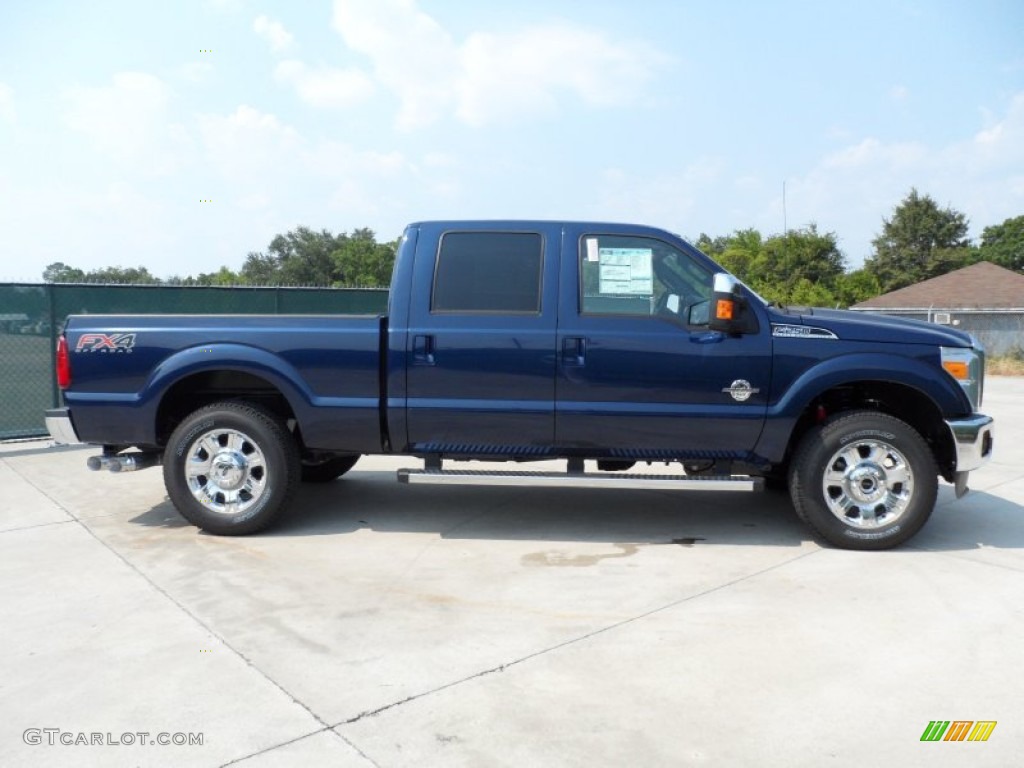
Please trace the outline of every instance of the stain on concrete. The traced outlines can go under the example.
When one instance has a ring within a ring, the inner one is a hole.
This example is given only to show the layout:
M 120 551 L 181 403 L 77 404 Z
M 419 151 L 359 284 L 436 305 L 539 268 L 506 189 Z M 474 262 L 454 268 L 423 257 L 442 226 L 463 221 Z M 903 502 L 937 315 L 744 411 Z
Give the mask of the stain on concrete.
M 595 565 L 604 560 L 627 558 L 637 553 L 641 547 L 671 544 L 687 547 L 691 547 L 698 542 L 707 540 L 703 537 L 683 537 L 672 539 L 666 542 L 636 543 L 615 543 L 611 544 L 619 551 L 590 554 L 571 554 L 565 550 L 547 550 L 526 554 L 521 559 L 521 563 L 528 567 L 554 566 L 559 567 L 587 567 Z
M 615 543 L 611 546 L 618 548 L 617 552 L 571 555 L 564 550 L 547 550 L 524 555 L 521 560 L 523 565 L 531 567 L 549 566 L 568 567 L 587 567 L 595 565 L 604 560 L 630 557 L 638 552 L 640 545 L 628 543 Z

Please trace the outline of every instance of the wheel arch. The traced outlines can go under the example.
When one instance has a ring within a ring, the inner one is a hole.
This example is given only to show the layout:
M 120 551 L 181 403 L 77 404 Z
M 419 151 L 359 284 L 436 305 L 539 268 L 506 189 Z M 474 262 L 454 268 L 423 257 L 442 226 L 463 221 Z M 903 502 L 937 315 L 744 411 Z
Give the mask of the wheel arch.
M 285 421 L 294 420 L 301 431 L 301 423 L 311 400 L 299 374 L 288 362 L 268 351 L 242 344 L 211 344 L 182 350 L 163 361 L 154 371 L 143 391 L 142 402 L 151 409 L 154 440 L 157 445 L 164 445 L 178 422 L 190 413 L 210 403 L 222 400 L 244 400 L 260 405 Z
M 850 411 L 867 409 L 890 415 L 906 423 L 921 435 L 931 450 L 942 477 L 951 483 L 955 464 L 955 447 L 951 433 L 945 422 L 942 409 L 927 393 L 906 383 L 874 379 L 863 379 L 832 386 L 816 394 L 808 400 L 797 416 L 786 443 L 782 464 L 786 467 L 806 432 L 830 418 Z
M 155 433 L 158 444 L 164 445 L 177 425 L 191 413 L 212 403 L 229 400 L 243 401 L 259 405 L 286 423 L 297 419 L 292 403 L 280 387 L 265 377 L 250 371 L 229 367 L 219 367 L 189 373 L 180 377 L 167 387 L 159 401 L 155 416 Z

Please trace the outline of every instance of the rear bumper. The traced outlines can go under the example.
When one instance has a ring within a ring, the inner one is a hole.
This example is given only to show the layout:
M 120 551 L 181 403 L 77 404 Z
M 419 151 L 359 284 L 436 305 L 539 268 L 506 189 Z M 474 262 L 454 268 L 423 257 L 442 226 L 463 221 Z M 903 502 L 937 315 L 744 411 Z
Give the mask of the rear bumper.
M 974 414 L 970 417 L 946 421 L 953 437 L 956 454 L 955 473 L 960 474 L 980 468 L 992 458 L 993 438 L 993 418 L 980 414 Z
M 45 425 L 51 437 L 56 443 L 69 445 L 80 444 L 81 440 L 78 437 L 67 408 L 50 409 L 45 412 Z

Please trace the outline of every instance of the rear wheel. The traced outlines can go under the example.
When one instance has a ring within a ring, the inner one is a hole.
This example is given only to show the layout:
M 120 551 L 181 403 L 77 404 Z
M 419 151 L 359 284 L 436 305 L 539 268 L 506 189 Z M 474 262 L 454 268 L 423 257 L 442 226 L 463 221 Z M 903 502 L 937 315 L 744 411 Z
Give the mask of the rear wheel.
M 790 465 L 790 494 L 798 516 L 819 535 L 834 545 L 847 549 L 878 550 L 897 546 L 915 535 L 931 515 L 937 495 L 937 466 L 928 445 L 916 430 L 904 422 L 889 415 L 870 411 L 859 411 L 840 416 L 806 434 Z
M 172 434 L 165 453 L 163 469 L 165 485 L 172 502 L 185 519 L 209 533 L 221 535 L 241 535 L 255 532 L 268 526 L 288 505 L 296 490 L 300 471 L 299 454 L 295 441 L 281 421 L 272 414 L 253 405 L 237 402 L 220 402 L 197 410 L 181 422 Z

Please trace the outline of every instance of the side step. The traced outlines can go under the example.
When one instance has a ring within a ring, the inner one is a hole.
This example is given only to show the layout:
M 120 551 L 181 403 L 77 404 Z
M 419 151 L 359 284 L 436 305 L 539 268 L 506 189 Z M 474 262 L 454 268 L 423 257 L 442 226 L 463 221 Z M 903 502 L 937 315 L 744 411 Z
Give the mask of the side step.
M 398 469 L 398 482 L 413 484 L 456 485 L 558 487 L 677 490 L 702 491 L 739 491 L 750 492 L 763 490 L 764 478 L 742 475 L 696 476 L 640 474 L 539 472 L 523 471 L 484 471 L 460 470 L 411 469 Z

